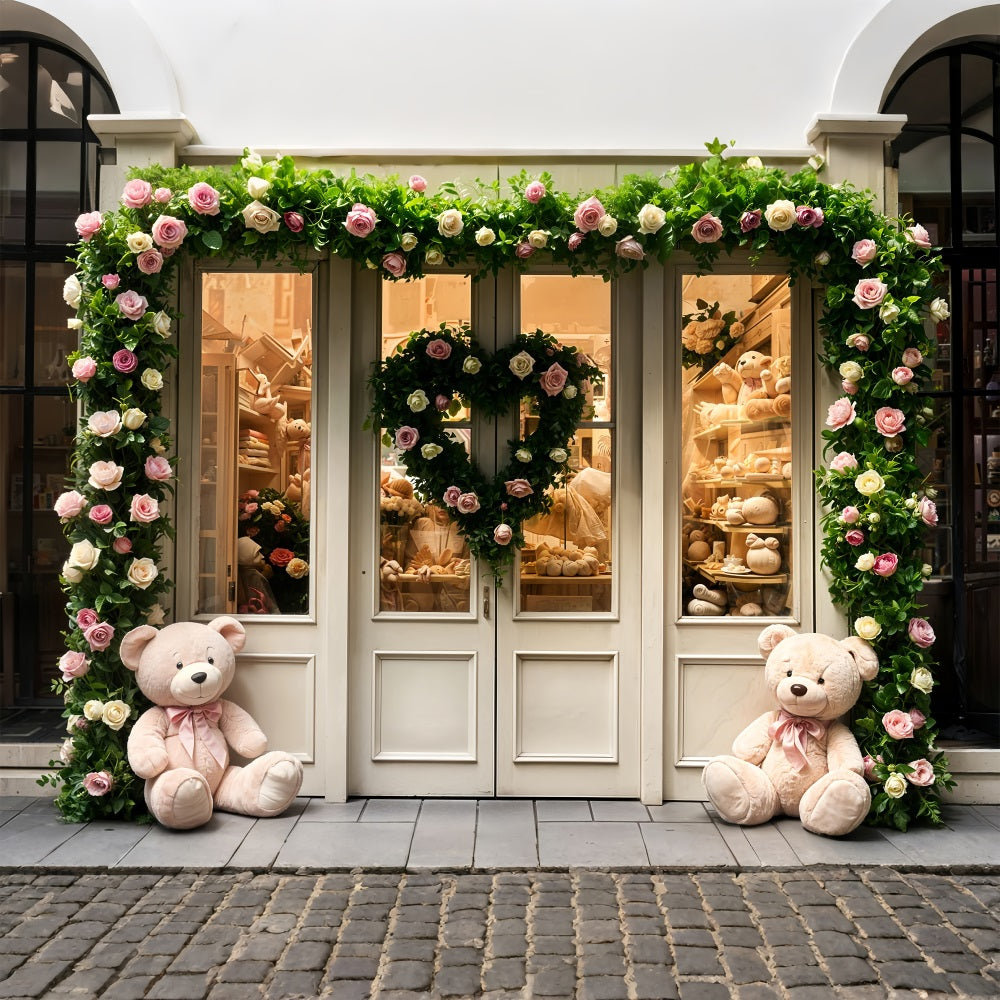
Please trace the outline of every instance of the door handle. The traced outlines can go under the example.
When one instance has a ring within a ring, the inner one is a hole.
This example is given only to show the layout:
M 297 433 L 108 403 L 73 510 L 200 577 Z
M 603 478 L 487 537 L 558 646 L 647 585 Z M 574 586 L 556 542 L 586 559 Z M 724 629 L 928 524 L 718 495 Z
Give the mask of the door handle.
M 483 616 L 487 621 L 490 617 L 490 587 L 486 584 L 483 588 Z

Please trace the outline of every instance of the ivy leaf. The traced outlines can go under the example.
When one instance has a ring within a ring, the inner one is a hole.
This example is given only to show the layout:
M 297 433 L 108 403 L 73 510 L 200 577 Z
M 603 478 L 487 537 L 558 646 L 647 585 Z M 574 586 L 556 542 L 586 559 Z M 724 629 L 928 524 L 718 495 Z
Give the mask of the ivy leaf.
M 212 230 L 206 230 L 201 232 L 200 237 L 202 242 L 205 247 L 211 250 L 220 250 L 223 245 L 223 240 L 222 236 L 219 232 Z

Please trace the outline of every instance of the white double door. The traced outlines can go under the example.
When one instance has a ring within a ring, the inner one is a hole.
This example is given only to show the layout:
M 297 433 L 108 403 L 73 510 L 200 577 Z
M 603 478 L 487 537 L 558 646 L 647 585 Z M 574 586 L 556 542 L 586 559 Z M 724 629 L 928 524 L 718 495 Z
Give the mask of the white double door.
M 379 483 L 387 460 L 376 432 L 360 430 L 368 406 L 367 377 L 392 338 L 393 303 L 383 300 L 375 310 L 357 305 L 397 294 L 391 285 L 376 291 L 372 275 L 359 275 L 353 292 L 352 423 L 350 502 L 348 709 L 348 794 L 374 796 L 640 797 L 641 424 L 640 392 L 641 324 L 638 282 L 616 286 L 551 272 L 486 280 L 468 285 L 468 313 L 442 299 L 462 298 L 461 276 L 431 276 L 398 293 L 417 297 L 424 327 L 467 317 L 482 347 L 497 350 L 522 330 L 547 329 L 562 340 L 599 350 L 609 377 L 595 419 L 577 438 L 573 459 L 579 468 L 610 472 L 610 509 L 601 512 L 609 534 L 601 549 L 608 565 L 600 583 L 576 584 L 521 575 L 520 558 L 497 589 L 487 566 L 473 563 L 467 587 L 453 586 L 445 603 L 429 595 L 437 584 L 403 585 L 403 599 L 381 592 L 378 567 L 387 532 L 380 518 Z M 519 435 L 518 413 L 487 421 L 472 413 L 467 427 L 472 458 L 489 474 L 506 464 L 508 440 Z

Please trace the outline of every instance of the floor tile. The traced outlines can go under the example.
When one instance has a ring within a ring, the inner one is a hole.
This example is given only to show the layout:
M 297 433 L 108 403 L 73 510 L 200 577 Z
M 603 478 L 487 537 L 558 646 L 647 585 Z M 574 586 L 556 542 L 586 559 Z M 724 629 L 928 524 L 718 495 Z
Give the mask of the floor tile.
M 957 810 L 952 806 L 944 809 L 945 829 L 914 825 L 904 833 L 894 830 L 879 830 L 883 837 L 897 848 L 912 863 L 923 865 L 967 865 L 973 857 L 978 865 L 1000 865 L 1000 831 L 973 809 Z
M 347 869 L 355 867 L 386 868 L 401 868 L 405 866 L 413 833 L 413 825 L 402 823 L 300 823 L 291 832 L 281 848 L 275 861 L 276 866 L 286 868 L 316 868 Z
M 863 826 L 844 837 L 827 837 L 811 833 L 803 828 L 798 818 L 782 817 L 772 821 L 774 827 L 790 846 L 802 865 L 827 864 L 906 864 L 906 856 L 884 837 L 881 832 L 873 828 Z
M 468 868 L 472 865 L 475 842 L 477 806 L 476 800 L 424 800 L 416 823 L 407 864 L 408 868 Z
M 538 864 L 533 802 L 529 800 L 479 800 L 478 805 L 478 814 L 474 863 L 476 868 L 504 868 L 533 866 Z
M 748 842 L 758 856 L 760 865 L 767 867 L 797 867 L 801 862 L 789 843 L 772 823 L 762 825 L 741 828 Z M 717 829 L 723 821 L 718 821 Z
M 539 862 L 544 867 L 645 867 L 650 863 L 640 830 L 644 824 L 633 822 L 609 822 L 575 823 L 548 822 L 539 826 Z
M 92 867 L 97 865 L 113 867 L 119 864 L 122 858 L 150 833 L 151 826 L 117 821 L 96 821 L 82 827 L 73 837 L 66 841 L 45 857 L 40 863 L 46 867 Z
M 722 836 L 714 826 L 701 823 L 648 823 L 639 825 L 651 865 L 659 867 L 693 867 L 726 866 L 734 864 L 735 859 Z
M 614 822 L 649 822 L 649 815 L 645 805 L 636 801 L 592 799 L 589 804 L 595 821 Z
M 266 868 L 272 865 L 291 832 L 297 824 L 302 810 L 294 812 L 289 811 L 278 817 L 257 820 L 247 834 L 230 860 L 229 866 L 236 868 Z
M 572 799 L 562 799 L 546 800 L 537 800 L 535 804 L 538 822 L 565 821 L 589 822 L 593 819 L 588 802 L 584 800 Z
M 171 830 L 154 823 L 143 838 L 129 851 L 121 857 L 115 867 L 144 868 L 176 867 L 193 868 L 218 868 L 227 866 L 256 820 L 252 817 L 216 812 L 207 824 L 195 830 Z
M 705 808 L 704 804 L 699 802 L 686 802 L 679 801 L 664 803 L 658 806 L 647 806 L 649 814 L 653 822 L 671 822 L 676 823 L 685 822 L 711 822 L 711 818 Z
M 384 799 L 369 799 L 360 817 L 360 822 L 404 822 L 413 823 L 417 818 L 421 803 L 421 799 L 399 799 L 388 798 Z
M 51 800 L 46 800 L 46 808 L 28 807 L 0 827 L 0 857 L 3 867 L 17 867 L 37 864 L 50 853 L 81 831 L 86 824 L 67 824 L 62 821 Z
M 307 805 L 301 817 L 301 822 L 356 822 L 368 800 L 363 798 L 355 799 L 342 803 L 327 802 L 317 798 L 307 799 Z

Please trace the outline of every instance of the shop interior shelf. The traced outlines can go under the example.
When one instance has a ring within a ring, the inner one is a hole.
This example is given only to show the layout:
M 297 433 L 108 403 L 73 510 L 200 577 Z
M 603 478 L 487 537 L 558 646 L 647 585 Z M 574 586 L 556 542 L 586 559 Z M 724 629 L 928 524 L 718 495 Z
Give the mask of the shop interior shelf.
M 714 526 L 725 532 L 734 533 L 786 534 L 790 526 L 788 522 L 771 525 L 734 525 L 715 519 L 685 515 L 685 519 L 697 523 Z
M 787 488 L 791 486 L 791 480 L 778 477 L 771 477 L 755 478 L 746 477 L 742 478 L 725 478 L 693 480 L 698 485 L 731 489 L 745 486 L 754 487 L 764 487 Z
M 787 573 L 775 574 L 758 574 L 754 573 L 738 574 L 725 573 L 704 563 L 684 559 L 684 563 L 713 582 L 749 583 L 754 585 L 775 584 L 786 583 L 789 578 Z
M 612 578 L 611 573 L 605 574 L 595 574 L 588 577 L 584 576 L 569 577 L 565 576 L 539 576 L 532 574 L 522 574 L 520 578 L 522 583 L 532 585 L 591 585 L 610 582 Z
M 238 467 L 241 473 L 250 473 L 261 474 L 271 476 L 278 474 L 279 470 L 271 467 L 263 467 L 247 465 L 241 463 Z

